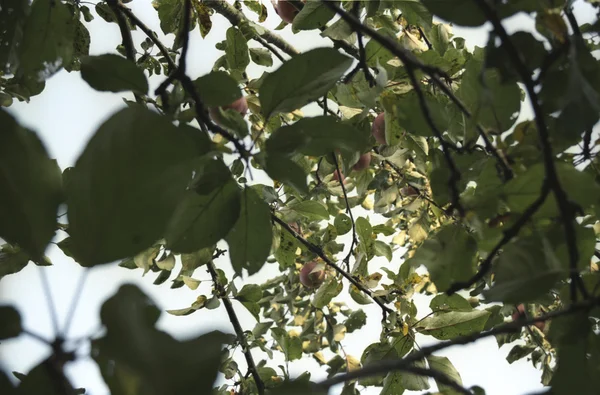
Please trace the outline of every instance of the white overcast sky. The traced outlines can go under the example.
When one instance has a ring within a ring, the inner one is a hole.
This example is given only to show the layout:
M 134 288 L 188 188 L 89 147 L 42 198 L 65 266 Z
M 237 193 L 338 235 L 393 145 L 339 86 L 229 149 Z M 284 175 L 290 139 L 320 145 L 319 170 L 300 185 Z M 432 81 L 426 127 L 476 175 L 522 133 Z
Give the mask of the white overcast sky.
M 90 137 L 101 123 L 124 105 L 119 94 L 96 92 L 83 81 L 79 74 L 62 71 L 48 80 L 43 94 L 32 98 L 30 103 L 16 103 L 8 109 L 20 122 L 38 133 L 52 156 L 56 157 L 62 169 L 73 165 Z M 39 268 L 31 264 L 19 273 L 5 277 L 0 283 L 0 304 L 13 304 L 19 309 L 26 327 L 50 339 L 53 335 L 49 311 L 39 272 L 46 271 L 60 324 L 64 321 L 83 270 L 52 244 L 46 253 L 55 265 L 48 268 Z M 123 283 L 135 283 L 155 300 L 162 310 L 188 307 L 200 293 L 210 294 L 209 276 L 199 269 L 194 277 L 204 281 L 196 292 L 185 288 L 170 290 L 170 280 L 158 287 L 152 284 L 156 274 L 150 273 L 142 279 L 140 270 L 131 271 L 109 264 L 92 269 L 88 277 L 68 337 L 82 337 L 94 332 L 100 327 L 99 308 Z M 495 339 L 490 338 L 465 347 L 455 347 L 439 354 L 449 357 L 461 374 L 465 386 L 480 385 L 491 395 L 523 394 L 541 390 L 540 373 L 524 360 L 509 365 L 505 359 L 511 345 L 498 350 Z M 214 329 L 233 332 L 223 307 L 216 310 L 201 310 L 187 317 L 175 317 L 163 312 L 158 327 L 182 339 Z M 191 35 L 188 70 L 191 77 L 195 78 L 210 71 L 214 62 L 222 53 L 215 49 L 215 44 L 224 39 L 228 23 L 222 16 L 214 15 L 212 32 L 203 40 L 197 28 Z M 26 372 L 49 354 L 50 349 L 32 338 L 24 337 L 0 343 L 0 367 L 7 371 Z M 108 391 L 93 361 L 86 356 L 88 349 L 84 346 L 78 354 L 82 356 L 66 370 L 76 386 L 87 388 L 91 395 L 106 395 Z M 366 306 L 368 324 L 363 329 L 347 336 L 343 342 L 345 352 L 360 358 L 364 347 L 377 339 L 380 332 L 380 312 L 376 306 Z M 91 55 L 112 52 L 121 41 L 117 24 L 108 24 L 97 17 L 88 26 L 92 37 Z M 290 26 L 278 33 L 300 50 L 331 45 L 314 33 L 292 34 Z M 160 32 L 158 17 L 150 2 L 138 0 L 128 4 L 140 18 L 170 44 L 174 36 L 164 38 Z M 454 33 L 465 38 L 469 47 L 486 45 L 487 29 L 461 29 L 454 27 Z M 308 369 L 316 380 L 327 376 L 309 356 L 302 361 L 293 363 L 289 366 L 294 376 Z M 533 29 L 533 19 L 522 15 L 510 19 L 506 24 L 509 31 Z M 259 283 L 277 274 L 277 264 L 268 264 L 256 275 L 244 279 L 244 283 Z M 594 18 L 592 7 L 578 0 L 575 13 L 581 24 Z M 235 305 L 244 328 L 252 329 L 256 321 L 240 304 Z M 383 264 L 395 271 L 401 263 L 396 255 L 392 263 L 379 259 L 371 263 L 371 271 Z M 280 23 L 269 1 L 263 0 L 269 11 L 270 18 L 265 25 L 272 29 Z M 428 299 L 416 296 L 420 317 L 427 313 Z M 227 259 L 223 258 L 216 263 L 231 277 L 232 271 Z M 432 343 L 435 338 L 418 336 L 420 346 Z M 257 77 L 263 69 L 252 65 L 249 69 L 250 76 Z M 140 31 L 133 31 L 134 40 L 139 43 L 144 37 Z M 162 77 L 150 79 L 152 90 L 161 82 Z M 526 105 L 520 119 L 531 117 Z M 362 394 L 378 394 L 371 387 Z M 245 369 L 243 358 L 237 358 L 241 369 Z M 255 352 L 255 359 L 265 358 L 263 353 Z M 367 215 L 358 209 L 354 215 Z M 339 386 L 330 392 L 339 394 Z M 265 178 L 254 181 L 269 183 Z M 275 368 L 279 362 L 269 365 Z

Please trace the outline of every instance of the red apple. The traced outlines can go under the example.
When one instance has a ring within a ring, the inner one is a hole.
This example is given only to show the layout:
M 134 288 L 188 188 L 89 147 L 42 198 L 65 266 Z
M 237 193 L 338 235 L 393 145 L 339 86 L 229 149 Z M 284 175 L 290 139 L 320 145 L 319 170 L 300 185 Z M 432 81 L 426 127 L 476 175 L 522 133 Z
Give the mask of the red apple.
M 345 176 L 339 170 L 335 170 L 333 174 L 333 180 L 346 184 Z
M 317 261 L 312 261 L 305 264 L 300 271 L 299 278 L 300 276 L 300 281 L 305 287 L 309 288 L 313 288 L 317 287 L 322 284 L 325 278 L 325 270 L 319 270 L 313 271 L 317 265 Z
M 295 17 L 299 12 L 294 5 L 286 0 L 278 0 L 277 5 L 275 9 L 277 13 L 281 19 L 290 24 L 292 23 Z
M 517 307 L 517 311 L 516 311 L 512 314 L 512 318 L 514 322 L 520 318 L 525 318 L 525 308 L 523 304 L 519 304 Z M 542 322 L 535 322 L 534 325 L 541 331 L 545 330 L 545 322 L 541 321 Z
M 353 169 L 357 171 L 360 171 L 365 169 L 369 167 L 371 160 L 371 154 L 369 153 L 365 153 L 360 156 L 358 161 L 354 164 Z
M 385 133 L 385 122 L 384 113 L 380 113 L 375 119 L 373 122 L 372 127 L 372 133 L 377 143 L 382 145 L 386 144 Z
M 238 112 L 243 116 L 245 116 L 248 110 L 248 104 L 245 97 L 242 97 L 227 105 L 219 107 L 223 110 L 231 109 Z M 211 117 L 215 122 L 219 123 L 219 119 L 220 117 L 219 113 L 216 108 L 211 108 L 209 111 Z

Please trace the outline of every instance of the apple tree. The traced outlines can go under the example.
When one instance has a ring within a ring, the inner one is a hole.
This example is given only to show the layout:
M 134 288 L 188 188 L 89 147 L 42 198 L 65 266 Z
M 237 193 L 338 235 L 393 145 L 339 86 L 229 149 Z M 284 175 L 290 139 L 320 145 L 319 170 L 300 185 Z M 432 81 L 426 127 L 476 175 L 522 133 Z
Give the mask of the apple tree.
M 600 182 L 597 125 L 600 115 L 600 67 L 598 61 L 600 22 L 579 24 L 572 8 L 585 0 L 449 0 L 295 1 L 153 0 L 165 42 L 122 0 L 2 0 L 0 7 L 0 103 L 5 107 L 44 93 L 45 81 L 63 68 L 96 90 L 124 95 L 124 106 L 98 127 L 74 166 L 61 170 L 35 132 L 20 125 L 7 109 L 0 110 L 0 238 L 0 276 L 16 276 L 27 264 L 51 265 L 44 252 L 51 241 L 83 268 L 109 264 L 156 275 L 153 283 L 198 289 L 200 273 L 210 276 L 210 289 L 188 306 L 162 313 L 185 317 L 225 308 L 233 334 L 215 331 L 181 342 L 155 326 L 161 311 L 138 287 L 125 285 L 101 307 L 102 335 L 90 338 L 91 354 L 112 394 L 324 394 L 334 385 L 343 383 L 343 394 L 359 394 L 362 387 L 378 387 L 383 395 L 428 390 L 434 382 L 440 394 L 486 394 L 483 387 L 463 385 L 460 374 L 449 359 L 435 354 L 442 349 L 494 336 L 499 346 L 514 343 L 508 361 L 527 358 L 537 367 L 548 394 L 597 394 L 600 388 L 599 285 Z M 2 394 L 84 394 L 69 381 L 63 370 L 77 355 L 59 333 L 50 343 L 54 353 L 29 372 L 0 376 Z M 226 18 L 231 25 L 217 47 L 221 54 L 207 75 L 192 76 L 186 66 L 191 35 L 209 36 L 216 13 Z M 88 23 L 95 18 L 118 27 L 123 39 L 114 52 L 90 57 Z M 312 31 L 322 40 L 302 53 L 263 24 L 274 18 L 297 35 Z M 34 335 L 33 328 L 23 328 L 18 310 L 8 305 L 0 307 L 0 339 Z M 375 320 L 380 331 L 359 356 L 344 353 L 345 334 L 361 331 L 368 320 Z M 468 50 L 463 39 L 452 34 L 452 25 L 475 27 L 489 25 L 488 45 Z M 329 377 L 323 381 L 289 374 L 288 361 L 315 359 Z M 535 31 L 507 32 L 504 20 L 522 12 L 535 19 Z M 251 277 L 269 264 L 279 275 L 257 284 Z M 238 316 L 244 310 L 256 319 L 252 327 L 244 327 Z M 416 308 L 414 295 L 429 296 L 429 309 Z M 420 347 L 417 336 L 431 336 L 436 342 Z M 379 314 L 367 317 L 363 305 L 375 305 Z M 587 0 L 588 8 L 600 12 L 598 0 Z M 263 70 L 258 76 L 246 71 L 250 66 Z M 149 90 L 149 79 L 160 83 L 155 91 Z

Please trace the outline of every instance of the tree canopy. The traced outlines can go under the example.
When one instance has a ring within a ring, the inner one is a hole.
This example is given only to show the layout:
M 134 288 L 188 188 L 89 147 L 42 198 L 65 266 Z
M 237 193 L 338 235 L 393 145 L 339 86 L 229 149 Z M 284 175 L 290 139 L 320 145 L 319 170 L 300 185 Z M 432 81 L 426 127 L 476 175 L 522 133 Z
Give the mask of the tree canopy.
M 0 238 L 0 276 L 16 276 L 26 265 L 51 266 L 45 252 L 50 242 L 84 268 L 108 264 L 155 275 L 154 284 L 198 289 L 200 272 L 210 276 L 212 288 L 189 305 L 166 313 L 183 317 L 225 308 L 234 335 L 215 331 L 182 341 L 155 327 L 161 311 L 137 286 L 125 285 L 102 305 L 103 334 L 90 337 L 91 354 L 112 394 L 322 394 L 342 382 L 344 395 L 358 395 L 362 387 L 377 387 L 386 395 L 430 390 L 432 378 L 440 394 L 485 394 L 485 387 L 464 387 L 459 370 L 437 351 L 494 336 L 499 346 L 514 343 L 508 362 L 526 358 L 537 368 L 549 395 L 597 394 L 600 387 L 600 304 L 597 243 L 600 232 L 600 138 L 594 130 L 600 117 L 599 4 L 598 0 L 447 0 L 295 1 L 153 0 L 162 30 L 172 41 L 163 43 L 123 0 L 91 2 L 69 0 L 4 0 L 0 6 L 0 104 L 5 107 L 44 94 L 45 82 L 63 68 L 95 90 L 123 95 L 125 105 L 99 126 L 73 167 L 61 169 L 35 131 L 22 126 L 5 108 L 0 110 Z M 74 348 L 60 333 L 50 342 L 52 354 L 29 372 L 14 372 L 17 382 L 0 372 L 2 394 L 84 394 L 69 381 L 63 368 L 77 357 Z M 226 18 L 231 26 L 216 47 L 221 53 L 210 73 L 192 78 L 186 65 L 191 35 L 209 36 L 216 13 Z M 119 27 L 122 39 L 115 52 L 91 57 L 88 23 L 96 17 Z M 363 330 L 368 318 L 379 321 L 380 337 L 359 355 L 346 354 L 342 344 L 346 334 Z M 302 53 L 263 24 L 269 17 L 283 21 L 275 30 L 319 31 L 321 41 Z M 13 305 L 0 306 L 0 340 L 33 335 Z M 274 353 L 288 361 L 314 358 L 329 375 L 325 381 L 311 380 L 311 372 L 291 377 L 288 366 L 273 364 Z M 452 35 L 452 25 L 475 27 L 489 24 L 487 46 L 468 49 L 463 38 Z M 508 32 L 502 22 L 523 12 L 535 20 L 535 31 Z M 586 1 L 597 14 L 594 23 L 578 23 L 572 7 Z M 280 275 L 258 284 L 246 280 L 267 265 L 275 265 Z M 255 327 L 243 327 L 237 315 L 244 308 L 256 319 Z M 413 300 L 418 293 L 430 297 L 429 311 L 419 311 Z M 367 317 L 361 305 L 378 305 L 379 317 Z M 416 334 L 437 339 L 429 346 L 418 346 Z M 258 77 L 246 73 L 251 64 L 265 69 Z M 230 264 L 235 275 L 228 278 L 222 266 Z M 319 107 L 319 115 L 304 111 L 307 105 Z M 150 91 L 150 78 L 161 82 L 156 90 Z M 531 107 L 532 117 L 518 116 Z

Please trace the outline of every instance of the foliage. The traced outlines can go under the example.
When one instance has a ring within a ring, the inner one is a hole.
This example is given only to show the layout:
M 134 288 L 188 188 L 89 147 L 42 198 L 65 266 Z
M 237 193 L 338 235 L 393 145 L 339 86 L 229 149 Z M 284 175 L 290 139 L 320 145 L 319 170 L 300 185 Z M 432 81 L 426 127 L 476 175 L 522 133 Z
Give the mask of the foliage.
M 483 388 L 463 388 L 461 376 L 449 359 L 433 354 L 446 347 L 496 335 L 499 346 L 519 340 L 507 360 L 530 359 L 553 394 L 595 394 L 600 383 L 598 241 L 600 230 L 600 138 L 592 132 L 600 117 L 599 23 L 579 25 L 571 11 L 575 1 L 393 0 L 289 2 L 300 10 L 290 27 L 295 32 L 320 30 L 323 42 L 303 54 L 260 24 L 279 16 L 261 1 L 154 0 L 162 32 L 175 39 L 170 49 L 122 1 L 102 0 L 92 10 L 83 2 L 71 0 L 8 0 L 2 3 L 0 42 L 0 105 L 7 106 L 43 93 L 46 80 L 63 68 L 98 91 L 127 92 L 126 106 L 101 124 L 72 168 L 60 170 L 34 131 L 21 127 L 6 109 L 0 112 L 0 236 L 7 242 L 0 249 L 0 277 L 16 273 L 29 263 L 49 265 L 43 251 L 55 236 L 62 251 L 85 267 L 121 262 L 120 267 L 158 273 L 155 284 L 165 283 L 180 266 L 171 287 L 198 288 L 197 272 L 208 271 L 213 283 L 212 295 L 200 295 L 190 307 L 168 311 L 178 317 L 218 308 L 225 308 L 236 336 L 215 332 L 181 342 L 154 327 L 161 311 L 137 288 L 125 285 L 101 307 L 104 336 L 92 338 L 92 355 L 113 394 L 209 393 L 219 373 L 226 383 L 213 390 L 217 394 L 257 394 L 324 393 L 336 383 L 345 383 L 343 394 L 357 394 L 362 386 L 379 386 L 383 394 L 401 394 L 407 390 L 427 390 L 432 377 L 442 394 L 484 394 Z M 76 393 L 63 371 L 74 355 L 60 336 L 52 342 L 54 354 L 27 374 L 17 374 L 19 393 Z M 232 23 L 216 49 L 223 51 L 210 72 L 193 80 L 185 73 L 189 35 L 208 36 L 216 12 Z M 368 319 L 360 306 L 375 303 L 381 308 L 380 339 L 355 356 L 343 352 L 344 334 L 362 330 Z M 115 53 L 90 56 L 87 23 L 97 17 L 118 26 L 123 38 Z M 310 373 L 290 378 L 288 367 L 272 365 L 274 352 L 289 361 L 313 357 L 330 377 L 319 383 L 310 382 Z M 480 26 L 488 21 L 492 28 L 486 47 L 468 50 L 463 39 L 452 34 L 451 25 Z M 219 257 L 228 256 L 237 278 L 253 275 L 267 265 L 278 265 L 280 275 L 261 284 L 246 284 L 239 290 L 219 267 L 230 264 Z M 1 306 L 1 339 L 30 334 L 13 306 Z M 536 18 L 536 32 L 507 33 L 502 21 L 520 12 Z M 298 275 L 303 264 L 315 261 L 327 277 L 316 290 L 303 286 Z M 242 328 L 235 312 L 243 306 L 256 320 L 255 328 Z M 382 145 L 376 143 L 371 124 L 383 112 L 385 123 Z M 417 292 L 432 297 L 429 311 L 418 311 L 412 299 Z M 416 333 L 440 340 L 429 347 L 418 347 Z M 378 256 L 397 264 L 389 268 L 371 265 Z M 251 77 L 246 71 L 251 63 L 263 67 L 263 74 Z M 250 112 L 225 106 L 242 99 Z M 149 92 L 149 77 L 162 81 L 156 92 Z M 517 123 L 528 102 L 533 116 Z M 3 394 L 16 390 L 1 375 Z M 323 111 L 308 117 L 307 103 Z M 234 351 L 241 346 L 246 372 Z M 144 35 L 143 41 L 133 41 L 131 30 Z M 60 205 L 66 204 L 66 217 L 56 215 Z

